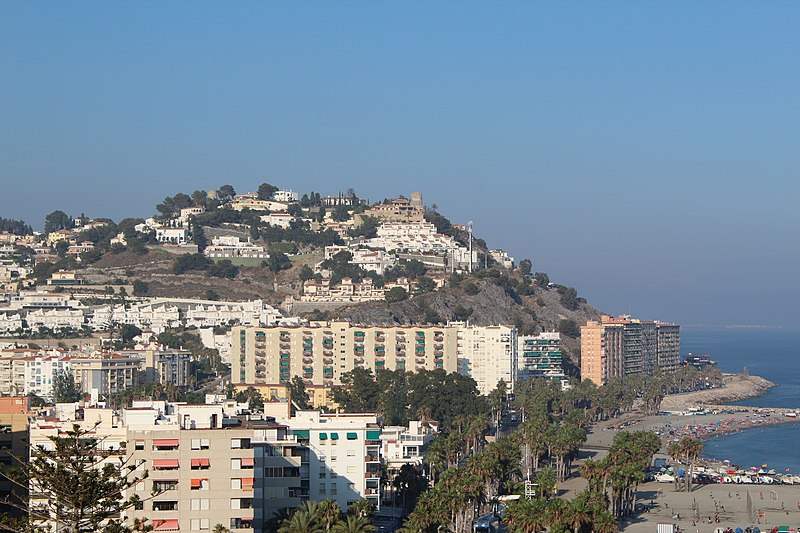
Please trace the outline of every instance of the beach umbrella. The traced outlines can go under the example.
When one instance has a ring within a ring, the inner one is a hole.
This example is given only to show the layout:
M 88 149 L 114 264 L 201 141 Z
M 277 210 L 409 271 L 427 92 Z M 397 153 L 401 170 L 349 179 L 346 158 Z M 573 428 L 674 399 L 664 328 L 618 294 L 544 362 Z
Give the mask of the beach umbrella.
M 735 533 L 743 533 L 743 532 L 742 528 L 738 527 L 735 529 Z

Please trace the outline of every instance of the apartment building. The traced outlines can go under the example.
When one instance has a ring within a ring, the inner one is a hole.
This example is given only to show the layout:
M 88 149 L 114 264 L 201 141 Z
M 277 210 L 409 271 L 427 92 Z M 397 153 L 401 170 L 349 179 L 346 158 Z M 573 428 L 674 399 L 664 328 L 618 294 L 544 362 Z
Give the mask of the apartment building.
M 142 382 L 151 382 L 164 384 L 169 383 L 179 387 L 189 386 L 189 372 L 192 355 L 190 351 L 174 350 L 162 350 L 157 346 L 150 346 L 144 349 L 123 351 L 121 355 L 140 358 L 142 362 L 140 367 L 142 372 L 141 377 Z
M 680 338 L 678 325 L 654 321 L 644 321 L 627 316 L 615 317 L 603 315 L 600 322 L 592 321 L 581 327 L 581 379 L 589 379 L 601 386 L 613 377 L 623 379 L 627 376 L 639 374 L 651 374 L 657 369 L 673 371 L 677 368 L 680 358 Z
M 85 392 L 102 397 L 110 394 L 114 394 L 139 385 L 140 381 L 140 369 L 144 359 L 137 356 L 130 356 L 100 352 L 84 357 L 69 357 L 70 368 L 74 375 L 76 384 Z
M 199 327 L 214 327 L 236 323 L 246 325 L 263 325 L 274 324 L 283 318 L 279 311 L 261 300 L 254 300 L 241 302 L 170 298 L 156 298 L 125 306 L 119 305 L 107 305 L 96 308 L 88 324 L 95 330 L 107 329 L 112 322 L 120 324 L 129 324 L 158 333 L 179 325 Z
M 27 440 L 28 436 L 28 418 L 31 414 L 30 409 L 30 398 L 25 396 L 0 397 L 0 462 L 5 468 L 17 464 L 15 458 L 26 460 L 28 456 Z M 21 510 L 5 503 L 13 493 L 23 498 L 21 488 L 4 477 L 0 477 L 0 513 L 10 513 L 17 516 L 22 514 Z
M 248 241 L 242 241 L 238 236 L 223 235 L 214 237 L 211 245 L 207 246 L 203 253 L 208 257 L 215 258 L 249 258 L 266 259 L 270 256 L 265 249 Z
M 337 502 L 342 509 L 346 509 L 350 504 L 362 498 L 370 500 L 378 510 L 380 503 L 381 451 L 381 430 L 375 414 L 323 414 L 317 411 L 298 411 L 292 419 L 282 421 L 290 426 L 293 434 L 304 448 L 301 458 L 301 481 L 302 495 L 314 501 L 328 498 Z
M 370 326 L 354 325 L 344 321 L 314 322 L 307 326 L 254 328 L 238 327 L 232 329 L 232 383 L 237 384 L 258 384 L 287 383 L 295 376 L 300 376 L 309 384 L 330 387 L 341 384 L 341 375 L 356 368 L 363 368 L 375 371 L 383 369 L 412 371 L 442 369 L 449 373 L 457 370 L 457 328 L 453 326 L 430 325 L 410 326 Z
M 68 328 L 79 330 L 85 325 L 85 317 L 83 312 L 77 309 L 57 308 L 52 309 L 39 309 L 28 312 L 25 317 L 28 327 L 33 330 L 38 330 L 38 328 L 47 328 L 53 330 L 58 330 Z
M 23 321 L 20 315 L 16 314 L 8 313 L 4 312 L 0 314 L 0 333 L 10 333 L 15 332 L 23 328 Z
M 544 332 L 537 335 L 518 337 L 518 379 L 523 380 L 535 378 L 542 378 L 556 380 L 564 384 L 567 380 L 563 367 L 562 346 L 561 334 L 557 332 Z
M 473 378 L 480 393 L 486 395 L 496 388 L 498 383 L 501 379 L 505 381 L 508 391 L 512 391 L 517 378 L 518 362 L 517 331 L 514 326 L 501 325 L 493 326 L 473 326 L 462 323 L 449 323 L 457 332 L 457 350 L 458 370 L 460 374 Z

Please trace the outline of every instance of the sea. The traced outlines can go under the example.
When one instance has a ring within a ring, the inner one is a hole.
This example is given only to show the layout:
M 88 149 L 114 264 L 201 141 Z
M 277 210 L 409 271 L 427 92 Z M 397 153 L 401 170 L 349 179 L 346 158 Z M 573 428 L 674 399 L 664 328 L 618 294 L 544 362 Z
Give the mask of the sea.
M 800 330 L 764 328 L 725 328 L 703 329 L 683 327 L 681 331 L 681 350 L 683 355 L 709 354 L 723 372 L 743 372 L 746 367 L 750 374 L 763 377 L 777 384 L 762 396 L 737 402 L 733 405 L 768 407 L 795 408 L 800 412 Z M 720 460 L 729 460 L 734 464 L 744 467 L 768 465 L 780 472 L 789 471 L 800 475 L 800 424 L 788 424 L 755 429 L 706 440 L 703 456 Z

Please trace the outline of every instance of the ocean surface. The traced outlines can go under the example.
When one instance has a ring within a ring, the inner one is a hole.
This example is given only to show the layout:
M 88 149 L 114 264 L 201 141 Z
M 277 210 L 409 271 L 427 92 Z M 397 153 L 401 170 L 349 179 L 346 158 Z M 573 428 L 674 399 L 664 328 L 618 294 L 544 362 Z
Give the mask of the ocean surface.
M 736 405 L 795 408 L 800 410 L 800 331 L 772 329 L 695 329 L 686 327 L 681 330 L 682 354 L 709 354 L 723 372 L 742 372 L 745 366 L 751 374 L 766 378 L 778 385 L 759 397 L 737 402 Z M 728 459 L 733 463 L 745 467 L 766 465 L 779 471 L 789 470 L 796 474 L 800 473 L 800 423 L 744 431 L 739 433 L 707 440 L 705 444 L 704 456 L 721 460 Z

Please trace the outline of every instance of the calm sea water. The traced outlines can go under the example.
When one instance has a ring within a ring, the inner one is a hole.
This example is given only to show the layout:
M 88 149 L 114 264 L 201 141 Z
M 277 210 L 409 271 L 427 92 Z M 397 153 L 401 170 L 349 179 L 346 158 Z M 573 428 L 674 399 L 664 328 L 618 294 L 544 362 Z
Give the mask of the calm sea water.
M 800 408 L 800 331 L 761 329 L 712 329 L 706 330 L 681 328 L 682 351 L 683 355 L 706 353 L 718 362 L 718 367 L 725 372 L 741 372 L 746 366 L 751 374 L 762 376 L 779 385 L 760 397 L 737 402 L 738 405 L 773 407 Z M 732 463 L 746 467 L 767 464 L 772 468 L 782 471 L 788 468 L 794 473 L 800 473 L 800 425 L 788 425 L 756 429 L 706 441 L 704 455 L 718 459 L 729 459 Z

